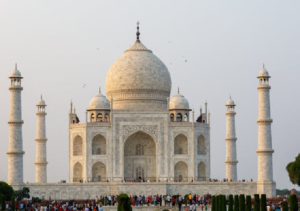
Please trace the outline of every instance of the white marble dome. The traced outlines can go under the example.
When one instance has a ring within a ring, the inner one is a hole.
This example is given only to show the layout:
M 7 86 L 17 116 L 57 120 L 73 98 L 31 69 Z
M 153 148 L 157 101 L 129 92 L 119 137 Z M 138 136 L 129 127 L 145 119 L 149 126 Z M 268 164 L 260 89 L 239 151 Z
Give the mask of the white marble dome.
M 259 73 L 258 77 L 270 77 L 268 72 L 265 68 L 264 66 L 263 68 Z
M 17 68 L 17 64 L 15 64 L 15 68 L 11 73 L 10 78 L 22 78 L 21 73 Z
M 174 109 L 185 110 L 190 109 L 189 107 L 189 103 L 187 99 L 182 95 L 178 92 L 177 94 L 172 97 L 169 103 L 169 108 L 170 110 Z
M 167 109 L 167 99 L 170 95 L 171 85 L 171 79 L 170 74 L 165 64 L 148 49 L 138 40 L 127 50 L 111 66 L 106 77 L 106 88 L 107 96 L 112 96 L 114 100 L 114 109 L 163 109 Z
M 46 106 L 46 104 L 41 95 L 41 98 L 38 100 L 37 105 L 38 106 Z
M 235 106 L 235 103 L 234 102 L 231 98 L 231 96 L 227 101 L 226 106 Z
M 110 104 L 108 100 L 103 94 L 99 93 L 100 94 L 95 95 L 91 100 L 89 104 L 89 110 L 98 109 L 110 109 Z

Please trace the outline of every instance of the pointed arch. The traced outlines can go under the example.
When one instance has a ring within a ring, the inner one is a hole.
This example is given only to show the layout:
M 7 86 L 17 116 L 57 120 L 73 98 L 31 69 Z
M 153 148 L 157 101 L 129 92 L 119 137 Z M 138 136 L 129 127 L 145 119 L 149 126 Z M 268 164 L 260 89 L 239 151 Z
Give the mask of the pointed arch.
M 95 121 L 99 122 L 103 122 L 103 117 L 102 113 L 98 113 L 97 116 L 97 120 Z
M 156 145 L 155 141 L 151 135 L 142 131 L 137 131 L 131 135 L 125 140 L 124 147 L 124 180 L 140 179 L 137 177 L 140 177 L 145 180 L 156 181 L 157 163 L 156 158 Z
M 206 179 L 206 166 L 204 162 L 202 161 L 198 163 L 198 181 L 205 181 Z
M 106 181 L 106 168 L 105 164 L 99 161 L 95 163 L 92 168 L 92 180 L 93 182 L 97 182 Z
M 92 141 L 92 155 L 105 155 L 106 153 L 106 141 L 105 137 L 100 134 L 99 134 L 95 136 Z
M 180 134 L 176 136 L 174 140 L 174 154 L 188 154 L 188 140 L 186 136 L 182 134 Z
M 81 136 L 78 135 L 74 138 L 73 143 L 73 156 L 81 156 L 82 154 L 83 149 L 82 148 L 83 142 Z
M 176 120 L 177 122 L 181 122 L 183 118 L 182 114 L 181 113 L 177 113 L 176 116 Z
M 185 162 L 181 161 L 180 161 L 176 163 L 174 167 L 174 177 L 176 181 L 180 182 L 184 181 L 188 181 L 188 166 Z
M 77 162 L 73 167 L 73 182 L 80 182 L 81 179 L 82 181 L 83 175 L 83 168 L 81 163 Z
M 197 154 L 200 155 L 206 155 L 206 142 L 205 138 L 202 134 L 198 136 L 197 141 Z

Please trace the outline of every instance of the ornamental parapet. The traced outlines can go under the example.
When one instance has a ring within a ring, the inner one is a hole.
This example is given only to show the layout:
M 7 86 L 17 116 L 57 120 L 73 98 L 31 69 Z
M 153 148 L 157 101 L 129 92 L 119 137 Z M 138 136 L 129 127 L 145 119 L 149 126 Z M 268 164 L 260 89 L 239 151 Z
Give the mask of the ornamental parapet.
M 37 112 L 36 115 L 39 116 L 44 116 L 48 114 L 45 112 Z
M 10 85 L 9 90 L 23 90 L 23 87 L 19 86 L 11 86 Z
M 259 124 L 269 124 L 273 122 L 273 120 L 271 119 L 258 119 L 257 122 Z
M 225 161 L 225 163 L 232 164 L 237 164 L 239 162 L 237 161 Z
M 267 90 L 271 89 L 271 86 L 267 85 L 259 85 L 257 88 L 258 90 L 263 89 Z
M 35 139 L 36 142 L 46 142 L 48 140 L 46 139 Z
M 234 111 L 228 111 L 224 114 L 229 115 L 236 115 L 236 112 Z
M 25 152 L 23 151 L 17 151 L 19 152 L 15 151 L 9 151 L 5 154 L 9 154 L 7 155 L 12 154 L 17 154 L 15 155 L 20 154 L 25 154 Z
M 274 150 L 270 149 L 265 149 L 261 150 L 256 150 L 256 153 L 259 153 L 270 154 L 274 153 Z
M 47 162 L 36 162 L 33 164 L 40 165 L 47 165 L 49 163 Z
M 224 139 L 226 140 L 224 141 L 236 141 L 238 139 L 235 137 L 229 137 Z
M 20 121 L 8 121 L 8 124 L 23 124 L 25 122 L 22 120 Z

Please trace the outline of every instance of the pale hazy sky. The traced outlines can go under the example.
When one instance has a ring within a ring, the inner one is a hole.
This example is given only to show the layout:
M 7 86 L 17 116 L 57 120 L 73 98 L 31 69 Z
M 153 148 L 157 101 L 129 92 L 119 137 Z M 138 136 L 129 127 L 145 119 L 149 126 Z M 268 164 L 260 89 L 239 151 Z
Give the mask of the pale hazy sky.
M 35 158 L 36 112 L 36 103 L 42 93 L 47 104 L 47 124 L 48 182 L 57 182 L 63 179 L 68 180 L 68 115 L 70 99 L 74 102 L 79 118 L 84 122 L 85 112 L 91 98 L 97 93 L 100 85 L 105 94 L 105 77 L 110 65 L 135 41 L 136 21 L 140 20 L 141 41 L 168 66 L 172 78 L 172 95 L 176 92 L 178 85 L 198 117 L 200 107 L 207 98 L 211 115 L 211 177 L 220 179 L 225 177 L 225 104 L 230 94 L 237 105 L 236 110 L 238 173 L 238 179 L 257 179 L 257 123 L 258 109 L 257 76 L 264 62 L 271 77 L 271 101 L 273 148 L 274 177 L 278 188 L 290 188 L 294 187 L 289 181 L 285 166 L 297 156 L 300 150 L 299 130 L 300 50 L 300 1 L 262 0 L 243 1 L 237 0 L 225 1 L 203 0 L 173 1 L 175 0 L 153 1 L 107 1 L 94 0 L 86 1 L 69 0 L 59 1 L 0 1 L 0 97 L 1 101 L 0 118 L 0 180 L 7 180 L 8 127 L 10 94 L 8 88 L 10 83 L 8 78 L 16 61 L 23 76 L 22 106 L 24 123 L 23 127 L 24 163 L 24 181 L 34 182 L 35 172 L 34 164 Z

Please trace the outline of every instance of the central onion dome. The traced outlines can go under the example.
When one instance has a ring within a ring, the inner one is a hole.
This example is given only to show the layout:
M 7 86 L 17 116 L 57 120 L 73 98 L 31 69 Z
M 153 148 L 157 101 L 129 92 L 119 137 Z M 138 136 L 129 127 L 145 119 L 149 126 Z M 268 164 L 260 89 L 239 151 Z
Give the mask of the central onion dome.
M 113 96 L 113 109 L 133 110 L 131 109 L 140 110 L 144 110 L 167 109 L 167 99 L 170 95 L 171 87 L 171 79 L 170 74 L 165 64 L 140 42 L 139 37 L 139 27 L 137 27 L 137 41 L 120 57 L 113 63 L 108 72 L 106 78 L 106 91 L 109 99 Z

